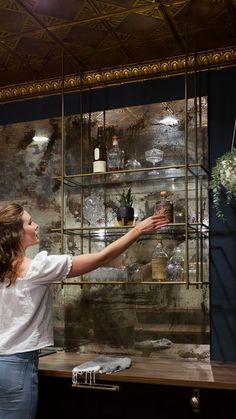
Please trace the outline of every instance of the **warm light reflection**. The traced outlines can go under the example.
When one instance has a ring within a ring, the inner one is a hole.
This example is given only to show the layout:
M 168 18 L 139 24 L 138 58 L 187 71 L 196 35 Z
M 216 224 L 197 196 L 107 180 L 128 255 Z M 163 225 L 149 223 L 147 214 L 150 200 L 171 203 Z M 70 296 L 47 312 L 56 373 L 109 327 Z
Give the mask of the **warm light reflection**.
M 99 230 L 99 237 L 102 239 L 104 239 L 105 235 L 105 231 L 106 230 L 103 229 Z
M 49 141 L 49 138 L 45 136 L 34 136 L 33 139 L 34 142 L 43 143 Z
M 161 124 L 173 126 L 173 125 L 177 125 L 179 121 L 178 120 L 178 119 L 172 116 L 166 116 L 168 117 L 164 117 L 160 122 Z

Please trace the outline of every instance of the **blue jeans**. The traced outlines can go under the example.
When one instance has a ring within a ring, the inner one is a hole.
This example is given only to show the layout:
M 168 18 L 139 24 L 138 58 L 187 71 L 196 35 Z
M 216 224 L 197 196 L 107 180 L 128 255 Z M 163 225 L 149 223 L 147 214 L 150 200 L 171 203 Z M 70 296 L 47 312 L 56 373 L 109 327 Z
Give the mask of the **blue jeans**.
M 34 419 L 36 415 L 38 392 L 38 351 L 31 351 L 33 352 L 20 353 L 12 355 L 0 355 L 0 419 Z

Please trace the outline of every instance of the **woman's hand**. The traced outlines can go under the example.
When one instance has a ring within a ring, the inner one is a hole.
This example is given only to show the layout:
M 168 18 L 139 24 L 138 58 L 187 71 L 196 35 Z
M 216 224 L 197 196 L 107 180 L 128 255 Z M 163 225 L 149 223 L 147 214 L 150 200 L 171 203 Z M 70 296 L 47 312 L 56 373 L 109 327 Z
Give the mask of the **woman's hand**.
M 154 231 L 166 226 L 169 222 L 165 216 L 154 215 L 142 221 L 137 225 L 121 237 L 112 243 L 111 243 L 99 252 L 91 254 L 85 254 L 72 257 L 72 267 L 68 277 L 72 277 L 84 274 L 88 272 L 101 266 L 103 266 L 111 261 L 129 248 L 130 245 L 135 242 L 142 233 L 146 233 Z
M 135 226 L 135 230 L 136 229 L 141 233 L 139 234 L 146 233 L 158 230 L 163 227 L 167 226 L 169 224 L 169 220 L 165 216 L 161 215 L 154 215 L 145 219 Z

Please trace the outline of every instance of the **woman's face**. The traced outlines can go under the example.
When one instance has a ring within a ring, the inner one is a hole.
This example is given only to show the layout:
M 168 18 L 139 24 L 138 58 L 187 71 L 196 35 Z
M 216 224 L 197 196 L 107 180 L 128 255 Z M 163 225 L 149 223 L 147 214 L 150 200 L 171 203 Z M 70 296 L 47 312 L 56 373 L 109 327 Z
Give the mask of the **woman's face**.
M 30 246 L 32 246 L 36 244 L 38 244 L 39 240 L 38 232 L 39 234 L 39 228 L 37 224 L 33 222 L 31 216 L 25 211 L 24 211 L 22 216 L 23 224 L 23 231 L 24 229 L 23 237 L 21 243 L 22 247 L 25 249 Z

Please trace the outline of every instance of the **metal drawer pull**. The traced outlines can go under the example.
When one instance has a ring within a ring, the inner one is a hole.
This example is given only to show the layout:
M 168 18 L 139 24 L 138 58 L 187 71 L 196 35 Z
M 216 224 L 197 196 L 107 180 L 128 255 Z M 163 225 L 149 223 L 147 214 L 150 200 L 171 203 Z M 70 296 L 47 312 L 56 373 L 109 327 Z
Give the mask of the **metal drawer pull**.
M 119 385 L 100 384 L 95 384 L 83 383 L 77 382 L 72 384 L 72 387 L 84 388 L 98 390 L 115 391 L 119 391 Z
M 200 407 L 200 393 L 199 389 L 193 389 L 193 397 L 191 397 L 190 402 L 190 403 L 193 409 L 193 412 L 198 413 L 199 413 Z

